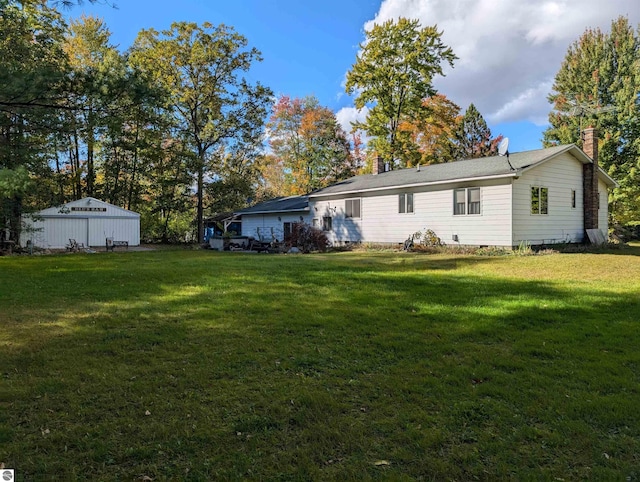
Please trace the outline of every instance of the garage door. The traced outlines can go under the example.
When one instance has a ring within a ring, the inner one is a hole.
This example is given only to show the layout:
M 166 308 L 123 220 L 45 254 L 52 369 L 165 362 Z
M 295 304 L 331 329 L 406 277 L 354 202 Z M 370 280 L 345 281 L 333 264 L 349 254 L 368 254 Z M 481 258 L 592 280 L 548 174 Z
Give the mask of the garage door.
M 66 218 L 52 218 L 50 219 L 45 219 L 43 236 L 46 245 L 51 248 L 59 249 L 63 248 L 69 243 L 69 239 L 74 239 L 78 242 L 88 246 L 88 219 Z

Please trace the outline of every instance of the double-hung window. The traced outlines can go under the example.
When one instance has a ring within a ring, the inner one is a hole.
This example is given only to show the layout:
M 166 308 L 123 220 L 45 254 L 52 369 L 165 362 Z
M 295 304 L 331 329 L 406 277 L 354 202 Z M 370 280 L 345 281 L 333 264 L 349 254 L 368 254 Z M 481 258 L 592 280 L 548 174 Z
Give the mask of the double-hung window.
M 473 214 L 477 215 L 481 214 L 480 189 L 481 188 L 467 188 L 467 196 L 468 214 L 473 215 Z
M 346 199 L 345 202 L 345 218 L 361 218 L 361 199 Z
M 536 186 L 531 186 L 531 214 L 533 215 L 548 214 L 548 188 Z
M 399 195 L 399 213 L 414 213 L 413 193 L 403 193 Z
M 453 190 L 454 196 L 454 215 L 481 215 L 481 203 L 480 188 L 461 188 Z
M 323 218 L 323 222 L 322 227 L 323 231 L 331 231 L 332 229 L 332 217 L 328 216 L 324 216 Z

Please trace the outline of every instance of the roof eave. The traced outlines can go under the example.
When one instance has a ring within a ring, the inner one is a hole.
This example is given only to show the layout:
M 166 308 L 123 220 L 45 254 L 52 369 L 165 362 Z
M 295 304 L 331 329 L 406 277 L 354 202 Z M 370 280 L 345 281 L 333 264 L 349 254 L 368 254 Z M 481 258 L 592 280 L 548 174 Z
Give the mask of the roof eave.
M 255 211 L 251 211 L 247 212 L 239 211 L 234 214 L 236 215 L 242 215 L 265 214 L 273 214 L 284 213 L 305 212 L 309 212 L 309 208 L 308 206 L 305 208 L 298 209 L 282 210 L 273 210 Z
M 616 181 L 606 173 L 603 169 L 598 166 L 599 176 L 603 178 L 604 182 L 610 187 L 615 188 L 619 187 L 619 183 Z
M 383 191 L 399 189 L 420 187 L 438 185 L 466 182 L 480 181 L 513 177 L 516 178 L 521 175 L 522 170 L 517 169 L 512 172 L 504 174 L 485 176 L 462 178 L 458 178 L 446 180 L 407 184 L 400 184 L 389 186 L 375 188 L 361 189 L 328 193 L 310 194 L 309 198 L 336 196 L 341 195 L 371 192 Z

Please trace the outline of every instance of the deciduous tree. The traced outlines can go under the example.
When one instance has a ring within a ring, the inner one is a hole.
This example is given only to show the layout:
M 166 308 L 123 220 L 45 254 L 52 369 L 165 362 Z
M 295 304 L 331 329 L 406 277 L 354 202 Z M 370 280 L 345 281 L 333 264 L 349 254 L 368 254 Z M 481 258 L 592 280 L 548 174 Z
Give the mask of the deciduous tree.
M 107 108 L 115 93 L 107 87 L 114 84 L 110 79 L 114 74 L 113 68 L 117 68 L 119 53 L 109 42 L 111 34 L 103 20 L 92 16 L 83 16 L 79 19 L 71 21 L 63 46 L 69 61 L 74 88 L 70 95 L 69 104 L 76 108 L 68 113 L 71 128 L 68 135 L 69 142 L 70 163 L 75 181 L 75 197 L 79 199 L 82 195 L 95 196 L 94 187 L 96 175 L 94 162 L 97 137 L 108 115 Z M 84 189 L 81 183 L 80 174 L 84 174 Z
M 203 224 L 205 179 L 215 179 L 216 173 L 211 170 L 214 164 L 212 156 L 223 147 L 236 149 L 241 144 L 254 146 L 259 144 L 263 134 L 263 127 L 272 92 L 259 83 L 252 85 L 242 76 L 254 63 L 261 60 L 260 52 L 254 48 L 247 48 L 247 39 L 232 28 L 224 25 L 214 26 L 208 23 L 199 26 L 194 23 L 179 22 L 172 24 L 170 29 L 160 33 L 152 29 L 140 31 L 131 52 L 132 59 L 170 92 L 171 110 L 175 120 L 176 134 L 182 137 L 193 150 L 193 165 L 191 169 L 196 178 L 197 218 L 198 241 L 202 242 L 204 233 Z
M 363 129 L 371 137 L 370 146 L 386 159 L 402 167 L 407 164 L 407 153 L 417 152 L 410 133 L 399 128 L 403 120 L 417 117 L 422 109 L 423 100 L 436 94 L 433 84 L 434 77 L 444 75 L 443 64 L 452 66 L 456 56 L 441 40 L 442 32 L 437 31 L 437 25 L 422 28 L 418 20 L 401 19 L 374 25 L 366 34 L 366 40 L 360 46 L 360 52 L 346 79 L 346 91 L 350 94 L 356 94 L 355 105 L 359 108 L 370 106 L 367 119 L 356 127 Z
M 424 100 L 419 116 L 411 119 L 405 119 L 400 126 L 400 130 L 410 133 L 412 142 L 416 147 L 416 156 L 408 167 L 415 163 L 430 164 L 450 162 L 456 159 L 455 137 L 459 123 L 461 122 L 460 107 L 441 94 L 437 94 Z
M 268 124 L 273 160 L 277 163 L 282 163 L 281 168 L 285 176 L 286 194 L 304 194 L 355 174 L 354 160 L 347 135 L 339 125 L 335 116 L 328 108 L 321 106 L 315 97 L 310 96 L 303 99 L 281 96 L 276 103 Z

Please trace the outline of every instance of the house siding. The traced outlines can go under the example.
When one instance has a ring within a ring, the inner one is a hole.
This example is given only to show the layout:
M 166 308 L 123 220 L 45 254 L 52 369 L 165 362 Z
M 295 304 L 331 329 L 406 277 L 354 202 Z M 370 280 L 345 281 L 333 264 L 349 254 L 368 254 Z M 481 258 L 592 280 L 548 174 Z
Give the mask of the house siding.
M 274 236 L 276 240 L 281 241 L 284 239 L 284 223 L 289 222 L 291 223 L 300 222 L 301 215 L 304 223 L 312 223 L 308 213 L 296 212 L 298 213 L 280 213 L 258 214 L 242 214 L 242 235 L 269 242 L 273 241 Z
M 378 243 L 401 243 L 415 232 L 431 229 L 447 244 L 511 246 L 511 179 L 471 183 L 454 183 L 444 186 L 436 186 L 408 189 L 392 189 L 379 193 L 366 193 L 361 196 L 361 218 L 345 218 L 345 200 L 356 198 L 352 195 L 343 197 L 337 196 L 327 199 L 310 199 L 311 212 L 321 225 L 323 216 L 331 215 L 333 219 L 333 230 L 327 233 L 332 243 L 336 244 L 359 241 Z M 455 188 L 480 187 L 481 203 L 481 215 L 453 215 L 453 192 Z M 413 193 L 414 213 L 398 213 L 398 195 L 402 193 Z M 458 241 L 453 241 L 453 235 L 457 235 Z
M 518 179 L 514 181 L 513 192 L 513 233 L 514 245 L 524 242 L 534 245 L 564 242 L 583 242 L 584 228 L 582 163 L 569 153 L 564 153 L 526 172 Z M 544 187 L 548 189 L 548 214 L 531 214 L 531 187 Z M 576 191 L 576 208 L 572 207 L 572 190 Z

